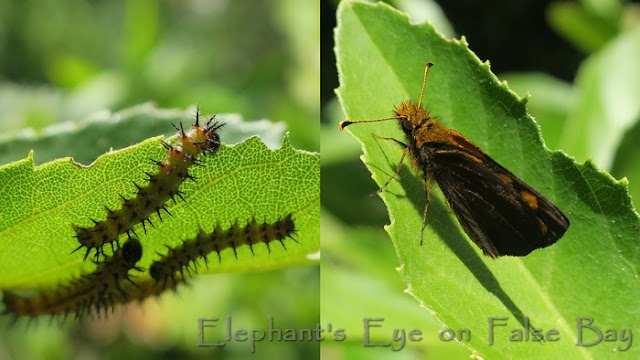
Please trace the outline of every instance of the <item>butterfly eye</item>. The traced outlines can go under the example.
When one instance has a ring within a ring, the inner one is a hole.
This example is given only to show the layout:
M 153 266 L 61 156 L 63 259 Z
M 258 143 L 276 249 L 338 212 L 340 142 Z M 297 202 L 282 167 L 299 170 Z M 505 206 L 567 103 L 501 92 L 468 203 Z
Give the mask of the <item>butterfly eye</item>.
M 401 119 L 401 122 L 404 130 L 407 131 L 411 132 L 413 130 L 413 126 L 411 122 L 407 119 Z

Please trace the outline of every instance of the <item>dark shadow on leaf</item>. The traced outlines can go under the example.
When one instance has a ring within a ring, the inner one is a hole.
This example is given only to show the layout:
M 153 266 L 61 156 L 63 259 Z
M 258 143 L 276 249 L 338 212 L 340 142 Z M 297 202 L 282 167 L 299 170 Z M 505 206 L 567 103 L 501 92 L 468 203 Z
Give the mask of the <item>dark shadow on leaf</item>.
M 454 219 L 450 216 L 451 212 L 449 207 L 433 192 L 430 197 L 430 201 L 427 219 L 427 225 L 434 229 L 438 236 L 443 239 L 448 248 L 455 254 L 469 271 L 480 283 L 484 288 L 498 298 L 520 324 L 525 327 L 524 319 L 525 315 L 502 288 L 494 275 L 473 249 L 470 242 L 456 224 Z M 397 177 L 402 186 L 407 192 L 407 196 L 412 203 L 418 214 L 422 217 L 425 204 L 424 188 L 422 180 L 414 176 L 403 176 Z M 404 164 L 400 175 L 410 174 L 410 169 Z M 420 228 L 416 228 L 416 238 L 420 237 Z

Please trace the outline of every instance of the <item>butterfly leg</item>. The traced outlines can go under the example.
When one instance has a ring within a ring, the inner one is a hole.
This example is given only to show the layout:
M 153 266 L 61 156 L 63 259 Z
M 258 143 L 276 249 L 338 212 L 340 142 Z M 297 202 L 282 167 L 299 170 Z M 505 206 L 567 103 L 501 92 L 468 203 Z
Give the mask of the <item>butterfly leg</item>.
M 420 245 L 424 244 L 423 243 L 424 236 L 424 232 L 426 225 L 426 221 L 429 202 L 430 192 L 430 184 L 429 180 L 426 180 L 425 183 L 425 205 L 423 213 L 422 224 L 420 241 Z
M 378 194 L 384 190 L 388 185 L 400 172 L 401 166 L 405 158 L 409 151 L 409 146 L 402 142 L 394 138 L 390 137 L 382 137 L 372 133 L 372 137 L 373 136 L 379 139 L 386 140 L 390 140 L 395 142 L 404 148 L 404 150 L 400 160 L 393 175 L 387 180 L 383 186 L 378 189 L 375 193 L 371 194 L 371 196 Z

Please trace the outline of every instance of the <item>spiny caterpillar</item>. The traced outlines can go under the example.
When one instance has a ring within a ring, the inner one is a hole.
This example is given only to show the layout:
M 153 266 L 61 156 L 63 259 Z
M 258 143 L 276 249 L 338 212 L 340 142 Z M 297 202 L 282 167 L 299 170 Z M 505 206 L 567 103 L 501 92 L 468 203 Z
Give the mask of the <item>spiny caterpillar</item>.
M 80 244 L 73 252 L 86 247 L 85 260 L 94 248 L 97 258 L 103 251 L 103 247 L 107 244 L 113 245 L 114 240 L 118 246 L 118 237 L 125 232 L 130 239 L 132 232 L 135 236 L 134 226 L 141 223 L 146 234 L 145 222 L 153 226 L 150 217 L 155 212 L 162 222 L 161 209 L 171 216 L 166 207 L 166 202 L 171 198 L 175 204 L 177 196 L 184 201 L 183 193 L 178 189 L 185 179 L 197 180 L 189 174 L 187 169 L 194 164 L 201 165 L 198 156 L 202 154 L 216 152 L 220 146 L 220 139 L 217 131 L 225 124 L 214 121 L 216 116 L 211 117 L 206 124 L 201 126 L 198 109 L 195 124 L 185 132 L 181 123 L 179 128 L 173 125 L 180 133 L 178 138 L 174 145 L 170 145 L 165 142 L 162 143 L 168 151 L 166 159 L 162 161 L 152 161 L 158 166 L 159 170 L 157 174 L 150 174 L 146 172 L 148 183 L 144 188 L 135 183 L 137 190 L 135 197 L 127 198 L 121 195 L 122 201 L 122 207 L 117 210 L 112 210 L 105 206 L 107 215 L 105 220 L 98 221 L 91 219 L 93 226 L 85 227 L 74 225 L 75 235 Z
M 159 296 L 164 292 L 171 290 L 176 291 L 177 286 L 185 282 L 185 279 L 169 279 L 165 284 L 161 284 L 150 277 L 137 282 L 134 285 L 130 283 L 123 284 L 123 290 L 127 293 L 128 297 L 127 299 L 117 298 L 114 304 L 119 302 L 124 303 L 130 302 L 136 300 L 140 302 L 151 296 Z
M 19 295 L 10 291 L 4 291 L 3 300 L 6 314 L 12 314 L 16 317 L 24 316 L 35 317 L 42 315 L 51 315 L 64 314 L 65 318 L 69 313 L 75 312 L 77 318 L 85 314 L 94 312 L 99 315 L 102 310 L 106 312 L 116 303 L 129 301 L 126 293 L 120 284 L 125 280 L 135 286 L 129 275 L 130 270 L 142 271 L 142 269 L 135 266 L 142 256 L 142 248 L 140 242 L 134 237 L 125 242 L 123 246 L 115 251 L 112 256 L 99 263 L 96 270 L 54 290 L 46 289 L 41 289 L 38 295 L 30 297 Z
M 163 283 L 162 288 L 166 287 L 167 283 L 174 284 L 185 279 L 184 270 L 191 276 L 190 266 L 193 262 L 195 272 L 197 272 L 196 259 L 203 258 L 207 264 L 207 255 L 213 252 L 217 253 L 219 262 L 221 262 L 221 251 L 228 248 L 232 248 L 237 259 L 237 250 L 238 246 L 248 245 L 253 254 L 253 245 L 263 242 L 270 253 L 270 243 L 277 239 L 286 250 L 283 240 L 288 237 L 297 242 L 292 236 L 295 232 L 295 226 L 291 213 L 284 218 L 272 223 L 257 223 L 254 217 L 246 226 L 242 227 L 236 223 L 224 231 L 218 223 L 211 234 L 200 230 L 195 238 L 188 240 L 183 240 L 182 244 L 173 248 L 167 246 L 169 252 L 165 255 L 159 254 L 162 258 L 152 263 L 149 272 L 156 283 Z M 180 277 L 176 278 L 179 272 Z

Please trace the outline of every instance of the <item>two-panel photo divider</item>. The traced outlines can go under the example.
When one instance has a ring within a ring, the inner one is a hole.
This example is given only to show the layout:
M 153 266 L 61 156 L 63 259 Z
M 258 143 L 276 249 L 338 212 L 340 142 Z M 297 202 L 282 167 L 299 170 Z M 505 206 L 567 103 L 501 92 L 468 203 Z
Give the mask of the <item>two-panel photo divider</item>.
M 46 3 L 1 1 L 5 21 L 0 30 L 0 262 L 0 359 L 251 359 L 638 359 L 640 347 L 633 335 L 640 333 L 640 217 L 633 201 L 640 197 L 637 138 L 640 134 L 640 73 L 633 59 L 640 57 L 640 24 L 635 3 L 566 1 L 477 3 L 463 0 L 442 1 L 292 0 L 266 1 L 81 1 Z

